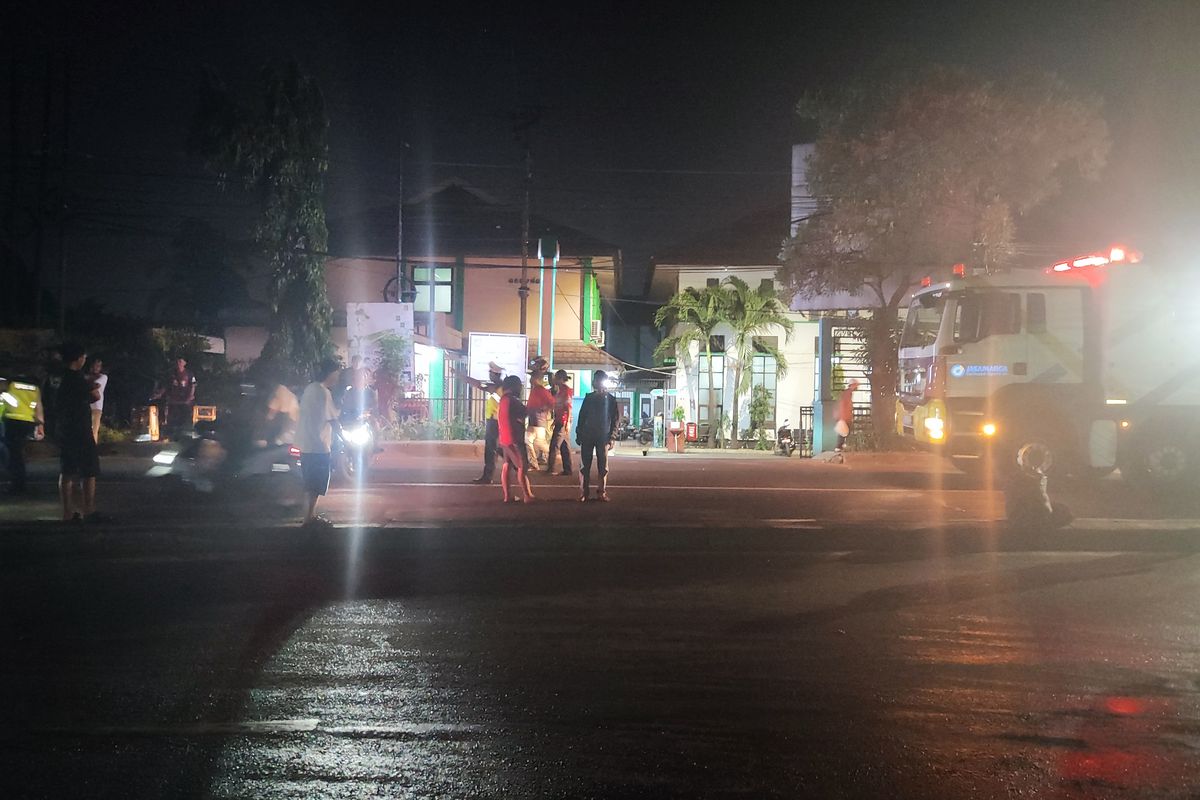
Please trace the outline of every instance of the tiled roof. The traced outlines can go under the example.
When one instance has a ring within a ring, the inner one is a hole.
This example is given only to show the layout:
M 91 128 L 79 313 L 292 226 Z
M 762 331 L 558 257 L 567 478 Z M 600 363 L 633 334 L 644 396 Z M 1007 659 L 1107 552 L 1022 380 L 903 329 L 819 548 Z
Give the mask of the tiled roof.
M 595 346 L 578 340 L 554 340 L 554 369 L 574 369 L 597 368 L 616 371 L 621 371 L 621 362 L 611 355 Z M 531 360 L 539 355 L 537 342 L 532 339 L 529 343 L 529 356 Z

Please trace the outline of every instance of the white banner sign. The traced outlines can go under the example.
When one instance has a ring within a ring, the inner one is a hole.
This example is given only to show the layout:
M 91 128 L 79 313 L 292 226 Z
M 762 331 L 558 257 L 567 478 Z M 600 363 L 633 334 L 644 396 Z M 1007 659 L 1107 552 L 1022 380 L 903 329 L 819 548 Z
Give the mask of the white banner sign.
M 528 343 L 527 336 L 519 334 L 493 333 L 479 333 L 471 332 L 469 336 L 468 376 L 485 382 L 489 376 L 488 363 L 493 362 L 502 367 L 504 375 L 517 375 L 527 382 L 528 360 Z
M 394 334 L 404 338 L 407 342 L 408 364 L 413 365 L 414 326 L 413 321 L 413 303 L 381 303 L 351 303 L 347 305 L 347 326 L 348 348 L 350 356 L 359 355 L 367 368 L 373 368 L 378 340 L 389 334 Z M 411 374 L 404 377 L 404 383 L 411 382 Z

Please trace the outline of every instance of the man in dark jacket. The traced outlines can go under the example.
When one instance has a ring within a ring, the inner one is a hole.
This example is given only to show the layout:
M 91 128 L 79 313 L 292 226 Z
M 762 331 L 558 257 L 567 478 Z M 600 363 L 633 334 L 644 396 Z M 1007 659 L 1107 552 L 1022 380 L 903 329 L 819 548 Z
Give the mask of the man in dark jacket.
M 581 448 L 580 476 L 581 480 L 581 502 L 587 502 L 589 494 L 589 481 L 592 461 L 595 456 L 598 477 L 597 500 L 604 502 L 610 501 L 606 491 L 607 473 L 607 453 L 615 441 L 620 418 L 616 400 L 608 392 L 607 383 L 608 375 L 599 369 L 593 376 L 593 391 L 586 396 L 580 408 L 577 424 L 576 439 Z

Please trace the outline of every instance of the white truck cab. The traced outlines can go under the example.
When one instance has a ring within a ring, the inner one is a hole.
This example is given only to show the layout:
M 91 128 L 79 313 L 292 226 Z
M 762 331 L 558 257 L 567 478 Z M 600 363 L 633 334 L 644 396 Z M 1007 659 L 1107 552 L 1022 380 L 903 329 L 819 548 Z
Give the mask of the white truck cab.
M 896 431 L 943 453 L 964 471 L 1004 475 L 1016 468 L 1016 454 L 1033 448 L 1052 473 L 1104 474 L 1119 466 L 1125 476 L 1171 486 L 1200 477 L 1200 317 L 1187 276 L 1155 275 L 1136 253 L 1119 246 L 1041 268 L 967 277 L 961 268 L 953 279 L 923 286 L 912 298 L 900 344 Z

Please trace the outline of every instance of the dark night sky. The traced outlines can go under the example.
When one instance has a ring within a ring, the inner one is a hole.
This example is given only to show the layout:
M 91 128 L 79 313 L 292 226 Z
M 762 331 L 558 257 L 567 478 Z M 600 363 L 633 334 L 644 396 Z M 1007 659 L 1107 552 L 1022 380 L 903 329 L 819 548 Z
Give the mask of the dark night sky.
M 510 130 L 509 113 L 523 104 L 541 105 L 545 113 L 534 134 L 536 210 L 623 246 L 631 262 L 642 263 L 656 249 L 782 199 L 787 191 L 793 103 L 803 90 L 835 86 L 884 53 L 901 52 L 909 59 L 960 64 L 991 72 L 1032 65 L 1054 70 L 1080 89 L 1103 94 L 1116 145 L 1096 205 L 1123 234 L 1190 250 L 1200 198 L 1200 54 L 1200 2 L 990 2 L 845 2 L 832 3 L 592 3 L 582 7 L 454 4 L 241 3 L 139 4 L 103 2 L 71 4 L 7 26 L 21 93 L 17 205 L 31 203 L 45 53 L 56 43 L 72 55 L 70 193 L 75 213 L 69 233 L 73 285 L 112 305 L 145 283 L 170 254 L 166 241 L 183 215 L 203 217 L 238 235 L 251 219 L 245 198 L 219 192 L 183 147 L 202 64 L 214 67 L 232 86 L 249 91 L 264 60 L 296 56 L 320 78 L 331 116 L 330 215 L 383 201 L 394 191 L 399 140 L 414 144 L 407 178 L 412 188 L 458 175 L 506 201 L 517 201 L 521 152 Z M 6 193 L 9 138 L 7 124 L 2 133 Z

